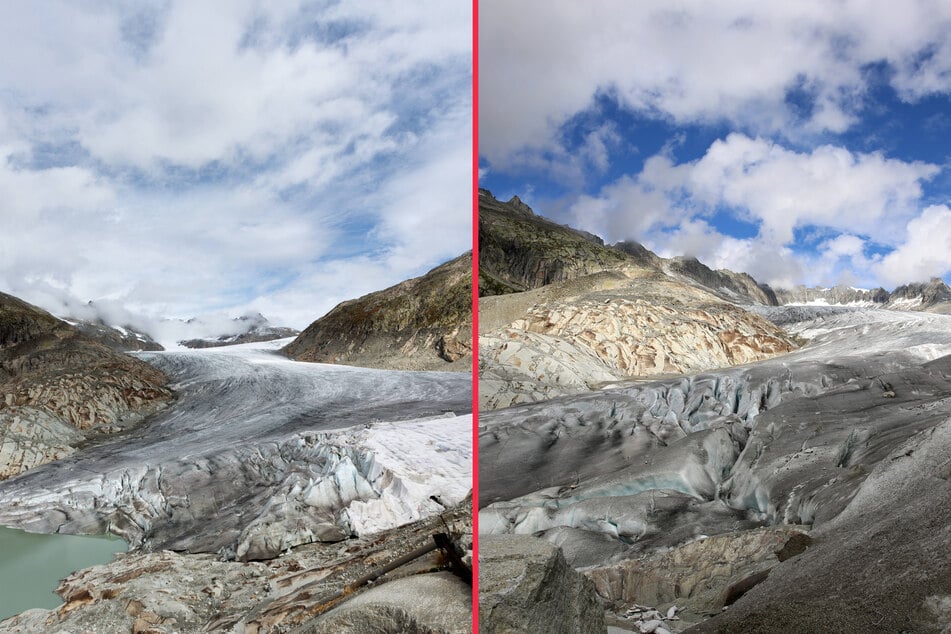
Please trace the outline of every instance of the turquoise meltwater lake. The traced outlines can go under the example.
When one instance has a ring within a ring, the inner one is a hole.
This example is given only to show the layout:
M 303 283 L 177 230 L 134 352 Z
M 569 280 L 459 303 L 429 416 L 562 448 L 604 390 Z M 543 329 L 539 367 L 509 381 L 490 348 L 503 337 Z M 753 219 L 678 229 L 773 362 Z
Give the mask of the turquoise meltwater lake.
M 127 551 L 127 543 L 121 539 L 113 536 L 81 536 L 61 534 L 35 534 L 0 526 L 0 620 L 32 608 L 54 608 L 62 603 L 60 597 L 53 592 L 61 580 L 73 572 L 93 565 L 111 562 L 114 553 Z

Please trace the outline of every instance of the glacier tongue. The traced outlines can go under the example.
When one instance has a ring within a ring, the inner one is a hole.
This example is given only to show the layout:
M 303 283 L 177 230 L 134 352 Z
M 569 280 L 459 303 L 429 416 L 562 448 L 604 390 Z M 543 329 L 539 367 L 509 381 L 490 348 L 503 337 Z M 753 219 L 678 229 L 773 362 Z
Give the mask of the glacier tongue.
M 174 378 L 180 392 L 174 405 L 133 431 L 0 484 L 0 523 L 40 532 L 115 532 L 138 548 L 217 552 L 242 559 L 270 558 L 293 546 L 314 541 L 335 541 L 400 525 L 440 511 L 464 498 L 471 485 L 471 397 L 468 377 L 452 373 L 385 371 L 289 361 L 258 345 L 221 350 L 141 354 Z

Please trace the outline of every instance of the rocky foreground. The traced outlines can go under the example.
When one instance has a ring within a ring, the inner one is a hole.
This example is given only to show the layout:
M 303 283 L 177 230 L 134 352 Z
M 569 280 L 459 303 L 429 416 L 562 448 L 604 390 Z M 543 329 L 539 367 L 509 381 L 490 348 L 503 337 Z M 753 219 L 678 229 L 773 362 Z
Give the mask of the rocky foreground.
M 67 604 L 52 612 L 33 612 L 0 625 L 12 631 L 47 631 L 55 625 L 84 631 L 220 631 L 294 631 L 366 631 L 355 624 L 374 613 L 376 623 L 420 623 L 421 631 L 467 631 L 471 609 L 466 583 L 441 573 L 377 587 L 335 609 L 335 626 L 312 625 L 315 618 L 337 604 L 350 584 L 427 544 L 423 559 L 413 558 L 402 571 L 448 570 L 466 541 L 468 504 L 463 501 L 471 485 L 470 378 L 459 373 L 397 372 L 294 362 L 283 357 L 269 343 L 225 348 L 139 354 L 172 381 L 177 399 L 142 425 L 0 483 L 0 523 L 37 532 L 114 533 L 128 540 L 132 551 L 111 564 L 76 573 L 59 590 Z M 414 599 L 423 590 L 446 604 L 447 614 Z M 456 547 L 435 549 L 432 533 L 449 533 Z
M 64 579 L 57 590 L 65 604 L 54 610 L 31 610 L 0 623 L 2 632 L 129 632 L 145 634 L 170 634 L 174 632 L 293 632 L 297 633 L 434 632 L 456 634 L 471 633 L 472 591 L 464 573 L 472 563 L 471 499 L 436 516 L 401 527 L 337 543 L 313 543 L 289 550 L 279 558 L 258 562 L 227 561 L 210 554 L 185 554 L 167 551 L 118 555 L 114 562 L 80 571 Z M 453 547 L 463 556 L 462 566 L 453 563 L 447 550 L 433 547 L 433 535 L 450 534 Z M 427 551 L 379 576 L 375 576 L 403 557 L 423 550 Z
M 692 625 L 702 632 L 943 631 L 951 615 L 951 579 L 948 562 L 951 440 L 951 317 L 870 309 L 761 307 L 757 311 L 809 342 L 798 351 L 739 367 L 668 379 L 635 382 L 619 387 L 483 413 L 480 418 L 480 531 L 544 540 L 560 548 L 567 562 L 588 576 L 608 611 L 608 622 L 633 631 L 680 631 Z

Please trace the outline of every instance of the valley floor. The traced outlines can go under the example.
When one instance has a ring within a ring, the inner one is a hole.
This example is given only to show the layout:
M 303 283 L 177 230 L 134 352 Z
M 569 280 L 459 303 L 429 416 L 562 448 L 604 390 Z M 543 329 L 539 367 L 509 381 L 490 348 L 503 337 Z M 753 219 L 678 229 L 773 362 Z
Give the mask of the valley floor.
M 178 571 L 215 595 L 215 574 L 226 592 L 239 592 L 237 579 L 272 566 L 241 561 L 272 560 L 313 542 L 352 544 L 354 553 L 389 547 L 381 536 L 414 530 L 447 513 L 465 525 L 464 500 L 471 486 L 471 402 L 469 377 L 455 373 L 385 371 L 289 361 L 276 353 L 277 342 L 203 350 L 138 354 L 170 376 L 177 395 L 176 402 L 135 429 L 0 483 L 0 524 L 41 532 L 88 533 L 111 532 L 128 540 L 134 552 L 109 565 L 78 573 L 63 586 L 68 605 L 39 618 L 0 626 L 30 632 L 26 623 L 62 622 L 78 607 L 70 589 L 97 575 L 121 574 L 117 569 L 132 566 L 134 577 L 150 577 L 147 568 Z M 348 557 L 338 546 L 327 545 L 312 557 L 340 568 Z M 176 627 L 196 626 L 206 614 L 186 600 Z M 101 595 L 93 604 L 114 603 L 123 611 L 131 600 L 148 603 L 148 597 L 125 596 L 125 602 Z M 259 588 L 254 606 L 269 598 L 267 588 Z M 82 607 L 91 614 L 100 608 Z

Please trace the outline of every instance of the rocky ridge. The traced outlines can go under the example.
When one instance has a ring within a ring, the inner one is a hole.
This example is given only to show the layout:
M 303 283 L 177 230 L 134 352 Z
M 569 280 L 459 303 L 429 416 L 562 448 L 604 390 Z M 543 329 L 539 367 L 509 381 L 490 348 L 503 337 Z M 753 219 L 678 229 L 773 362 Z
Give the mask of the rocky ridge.
M 0 480 L 71 454 L 85 440 L 111 434 L 130 427 L 167 404 L 172 396 L 163 373 L 143 362 L 118 352 L 88 337 L 72 326 L 35 307 L 9 295 L 0 294 L 0 444 Z
M 781 305 L 795 304 L 840 305 L 862 307 L 878 307 L 897 310 L 909 310 L 935 312 L 951 312 L 951 289 L 939 278 L 933 278 L 927 282 L 902 285 L 889 292 L 882 288 L 866 289 L 844 286 L 836 286 L 831 288 L 798 286 L 791 289 L 776 289 L 776 295 Z
M 118 352 L 155 351 L 165 350 L 163 346 L 157 342 L 149 335 L 129 325 L 119 326 L 108 325 L 102 320 L 91 321 L 74 319 L 68 317 L 63 320 L 73 326 L 86 336 L 101 343 Z
M 472 256 L 469 252 L 434 269 L 422 276 L 341 304 L 306 328 L 284 351 L 291 358 L 302 361 L 333 363 L 390 369 L 469 371 L 472 346 Z

